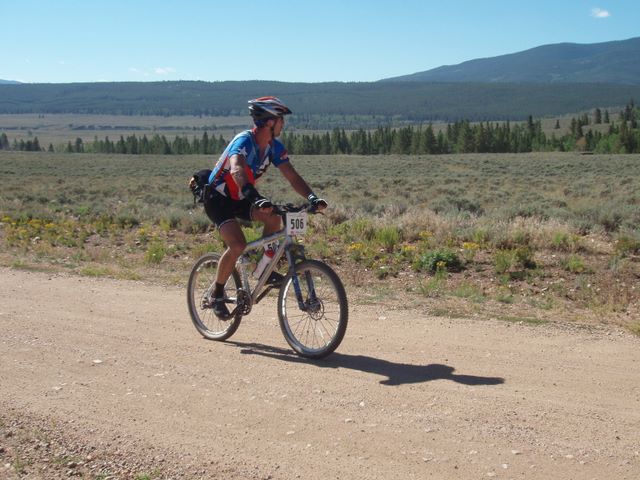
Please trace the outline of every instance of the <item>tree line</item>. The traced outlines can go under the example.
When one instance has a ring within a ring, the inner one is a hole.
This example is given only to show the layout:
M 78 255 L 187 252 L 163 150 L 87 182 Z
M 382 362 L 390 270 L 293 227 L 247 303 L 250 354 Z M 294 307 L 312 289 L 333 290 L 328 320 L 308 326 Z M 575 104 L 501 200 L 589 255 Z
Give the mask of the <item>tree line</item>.
M 202 136 L 190 139 L 185 136 L 176 136 L 172 141 L 164 135 L 155 134 L 149 139 L 145 134 L 141 137 L 134 135 L 122 136 L 117 140 L 111 140 L 108 136 L 101 140 L 95 137 L 93 141 L 85 142 L 79 137 L 65 145 L 55 148 L 51 143 L 46 150 L 51 152 L 78 153 L 129 154 L 153 154 L 158 155 L 183 154 L 214 154 L 222 152 L 228 142 L 221 135 L 209 137 L 208 133 L 204 132 Z M 0 150 L 31 151 L 45 151 L 41 147 L 37 137 L 32 140 L 15 140 L 11 143 L 6 134 L 2 133 L 0 137 Z
M 572 119 L 568 133 L 558 136 L 554 133 L 549 136 L 543 132 L 540 120 L 534 121 L 531 116 L 522 124 L 482 122 L 475 123 L 465 120 L 447 124 L 446 128 L 435 130 L 432 124 L 394 128 L 382 126 L 372 130 L 360 129 L 348 132 L 340 128 L 322 133 L 305 134 L 284 132 L 281 139 L 291 154 L 314 155 L 353 154 L 362 155 L 395 154 L 504 153 L 517 153 L 541 151 L 592 151 L 598 153 L 640 153 L 640 111 L 632 100 L 619 114 L 618 122 L 610 122 L 608 111 L 595 110 L 591 118 L 586 114 Z M 194 136 L 190 139 L 184 136 L 176 136 L 172 141 L 163 135 L 155 134 L 151 137 L 131 135 L 115 141 L 106 137 L 101 141 L 96 136 L 92 142 L 85 142 L 80 138 L 58 149 L 70 153 L 149 154 L 220 154 L 228 142 L 221 136 L 211 137 L 205 132 L 201 137 Z M 0 137 L 0 149 L 35 151 L 41 150 L 37 137 L 28 141 L 21 140 L 10 145 L 6 134 L 2 133 Z M 602 132 L 588 126 L 608 122 L 608 131 Z M 50 144 L 48 150 L 54 152 L 54 147 Z
M 283 133 L 283 141 L 291 153 L 302 154 L 353 154 L 364 155 L 387 154 L 440 154 L 463 153 L 517 153 L 541 151 L 591 151 L 599 153 L 640 153 L 640 130 L 638 126 L 640 112 L 632 100 L 620 113 L 618 122 L 610 122 L 608 111 L 595 110 L 592 118 L 585 114 L 571 120 L 569 132 L 563 135 L 548 135 L 543 132 L 540 120 L 534 121 L 531 115 L 524 124 L 482 122 L 473 124 L 468 120 L 455 122 L 436 132 L 431 124 L 398 128 L 380 127 L 372 131 L 361 129 L 348 133 L 343 129 L 336 128 L 332 131 L 318 134 Z M 604 123 L 609 123 L 608 131 L 604 133 L 586 126 Z

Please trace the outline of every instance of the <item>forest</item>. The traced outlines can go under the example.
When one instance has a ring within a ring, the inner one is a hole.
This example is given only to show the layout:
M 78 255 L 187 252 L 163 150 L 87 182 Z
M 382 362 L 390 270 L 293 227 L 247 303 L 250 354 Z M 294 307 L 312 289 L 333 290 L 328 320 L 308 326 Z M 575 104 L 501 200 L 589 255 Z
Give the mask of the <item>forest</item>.
M 608 110 L 595 109 L 592 115 L 583 114 L 571 120 L 569 133 L 548 135 L 543 132 L 541 121 L 530 116 L 525 123 L 457 121 L 437 130 L 431 124 L 394 128 L 383 126 L 368 130 L 361 128 L 350 131 L 338 127 L 322 133 L 283 133 L 282 140 L 291 154 L 316 155 L 347 154 L 367 155 L 390 154 L 512 153 L 551 151 L 583 151 L 599 153 L 640 153 L 640 130 L 638 126 L 640 111 L 632 100 L 617 114 L 617 120 L 612 121 Z M 156 134 L 150 137 L 133 135 L 122 136 L 117 140 L 106 138 L 85 142 L 79 137 L 61 147 L 50 144 L 46 150 L 73 153 L 142 154 L 220 154 L 229 141 L 220 135 L 210 137 L 206 131 L 200 136 L 179 136 L 169 139 L 164 135 Z M 11 141 L 3 132 L 0 136 L 0 149 L 22 151 L 39 151 L 44 149 L 36 137 L 32 140 Z M 603 125 L 607 128 L 592 128 Z
M 640 86 L 599 84 L 555 84 L 439 83 L 412 82 L 326 83 L 292 83 L 267 81 L 217 82 L 178 81 L 174 82 L 149 82 L 0 85 L 0 114 L 33 113 L 69 113 L 135 115 L 192 115 L 213 116 L 246 115 L 247 99 L 273 93 L 284 100 L 294 110 L 290 125 L 300 129 L 328 130 L 338 127 L 349 130 L 387 125 L 394 126 L 434 122 L 479 121 L 525 121 L 529 115 L 539 118 L 614 106 L 625 105 L 631 98 L 640 98 Z

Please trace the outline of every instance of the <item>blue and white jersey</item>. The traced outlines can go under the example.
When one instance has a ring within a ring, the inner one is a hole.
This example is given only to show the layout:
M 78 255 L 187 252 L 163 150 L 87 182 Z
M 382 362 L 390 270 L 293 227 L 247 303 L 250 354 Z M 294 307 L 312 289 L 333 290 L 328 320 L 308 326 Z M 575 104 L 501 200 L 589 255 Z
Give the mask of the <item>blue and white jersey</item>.
M 215 165 L 208 182 L 222 194 L 235 200 L 239 200 L 244 198 L 238 186 L 230 174 L 230 158 L 234 155 L 242 155 L 247 163 L 246 172 L 250 183 L 254 185 L 270 164 L 277 166 L 289 161 L 288 153 L 285 147 L 277 138 L 268 145 L 261 159 L 259 148 L 255 140 L 254 134 L 255 130 L 246 130 L 236 135 L 226 148 Z

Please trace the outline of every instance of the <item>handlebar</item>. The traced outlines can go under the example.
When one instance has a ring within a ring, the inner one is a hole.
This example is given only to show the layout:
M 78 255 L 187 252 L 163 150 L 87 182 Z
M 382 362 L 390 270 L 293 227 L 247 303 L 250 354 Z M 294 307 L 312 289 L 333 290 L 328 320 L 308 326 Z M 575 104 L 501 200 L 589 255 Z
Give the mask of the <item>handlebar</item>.
M 318 211 L 318 207 L 307 203 L 297 206 L 290 203 L 288 204 L 281 204 L 283 205 L 273 204 L 272 206 L 274 213 L 275 213 L 283 217 L 289 212 L 295 213 L 298 212 L 305 211 L 310 214 L 322 214 L 322 212 Z

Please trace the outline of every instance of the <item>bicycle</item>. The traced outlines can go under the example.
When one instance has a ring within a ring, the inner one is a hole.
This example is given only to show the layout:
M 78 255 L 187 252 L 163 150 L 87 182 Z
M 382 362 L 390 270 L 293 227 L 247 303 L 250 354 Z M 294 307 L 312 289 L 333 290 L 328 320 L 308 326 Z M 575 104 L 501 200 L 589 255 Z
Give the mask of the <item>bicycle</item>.
M 348 306 L 345 288 L 337 274 L 325 262 L 306 258 L 304 246 L 296 241 L 296 237 L 306 232 L 308 214 L 317 213 L 311 206 L 274 205 L 274 212 L 282 217 L 285 226 L 282 230 L 247 244 L 225 286 L 225 301 L 233 307 L 229 320 L 218 319 L 212 311 L 213 290 L 218 263 L 221 255 L 217 253 L 206 253 L 196 261 L 190 273 L 187 291 L 189 311 L 195 328 L 207 339 L 223 341 L 232 336 L 238 328 L 243 317 L 251 312 L 253 305 L 257 304 L 274 288 L 279 288 L 277 310 L 280 328 L 287 342 L 296 353 L 306 358 L 319 359 L 331 354 L 340 344 L 345 334 L 348 321 Z M 252 252 L 262 252 L 263 246 L 276 241 L 280 242 L 273 258 L 251 288 L 249 269 L 251 262 L 249 257 Z M 267 281 L 283 256 L 289 268 L 279 286 L 268 285 Z

